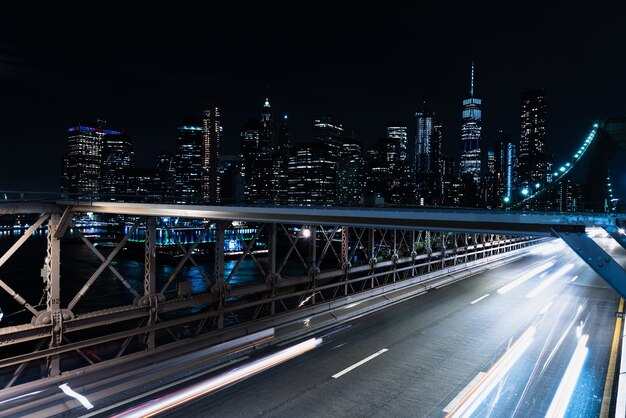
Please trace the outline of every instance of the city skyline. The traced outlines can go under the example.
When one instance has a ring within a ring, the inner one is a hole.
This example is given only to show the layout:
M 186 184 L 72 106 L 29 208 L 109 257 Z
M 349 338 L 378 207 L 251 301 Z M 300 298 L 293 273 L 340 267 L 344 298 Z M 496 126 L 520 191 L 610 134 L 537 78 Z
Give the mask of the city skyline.
M 59 162 L 64 151 L 65 128 L 103 117 L 112 129 L 124 129 L 133 139 L 139 165 L 153 164 L 160 151 L 174 152 L 176 128 L 186 116 L 194 116 L 208 99 L 218 99 L 222 108 L 225 154 L 237 154 L 238 131 L 247 119 L 257 115 L 258 101 L 270 97 L 276 115 L 288 114 L 295 143 L 312 140 L 311 121 L 328 113 L 334 116 L 367 145 L 384 136 L 388 123 L 398 121 L 412 127 L 412 116 L 426 99 L 444 125 L 443 147 L 457 157 L 461 148 L 460 101 L 466 96 L 471 61 L 476 61 L 477 95 L 483 99 L 482 144 L 490 149 L 501 129 L 512 134 L 514 143 L 519 140 L 519 103 L 521 90 L 546 89 L 548 96 L 547 147 L 554 152 L 556 161 L 567 155 L 584 134 L 592 118 L 626 114 L 626 105 L 619 99 L 626 90 L 623 79 L 624 57 L 611 53 L 610 39 L 621 39 L 623 29 L 611 22 L 619 17 L 624 5 L 615 5 L 603 24 L 587 17 L 596 10 L 585 5 L 567 3 L 568 20 L 559 5 L 526 5 L 511 13 L 498 6 L 392 6 L 377 13 L 362 9 L 318 3 L 301 9 L 249 5 L 217 6 L 210 11 L 224 19 L 209 28 L 189 11 L 153 8 L 149 11 L 127 8 L 123 17 L 113 8 L 95 13 L 80 9 L 64 10 L 43 8 L 27 12 L 20 6 L 12 5 L 0 35 L 0 70 L 2 89 L 0 136 L 11 148 L 28 144 L 29 159 L 38 169 L 27 172 L 14 160 L 0 168 L 7 189 L 58 190 Z M 218 61 L 211 66 L 208 58 L 198 53 L 208 35 L 215 35 L 216 42 L 207 46 Z M 474 21 L 472 42 L 461 42 L 466 18 Z M 430 17 L 427 23 L 413 25 L 410 16 L 418 14 Z M 328 25 L 329 31 L 320 31 L 320 21 Z M 78 38 L 68 23 L 82 34 Z M 19 170 L 24 176 L 9 175 Z

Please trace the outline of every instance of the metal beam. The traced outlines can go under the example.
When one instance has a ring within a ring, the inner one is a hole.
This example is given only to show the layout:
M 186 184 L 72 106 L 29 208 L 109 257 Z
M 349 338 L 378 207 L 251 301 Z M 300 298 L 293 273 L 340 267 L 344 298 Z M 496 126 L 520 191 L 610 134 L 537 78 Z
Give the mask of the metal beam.
M 36 201 L 31 202 L 0 202 L 0 216 L 17 214 L 54 213 L 63 213 L 65 205 L 58 205 L 54 203 L 48 203 Z
M 425 209 L 373 208 L 308 208 L 208 206 L 97 202 L 61 201 L 57 204 L 73 206 L 74 212 L 89 212 L 146 216 L 170 216 L 188 218 L 208 218 L 216 220 L 237 220 L 268 223 L 318 224 L 337 225 L 391 229 L 395 228 L 476 233 L 488 233 L 512 235 L 553 236 L 551 228 L 571 225 L 594 226 L 602 227 L 615 225 L 617 219 L 626 219 L 626 214 L 592 213 L 551 213 L 450 208 Z
M 624 298 L 626 298 L 626 271 L 608 254 L 594 241 L 583 231 L 574 231 L 554 229 L 555 234 L 559 237 L 583 259 L 587 264 L 620 294 Z
M 73 216 L 72 207 L 68 206 L 69 207 L 65 207 L 64 211 L 61 217 L 54 237 L 58 239 L 63 237 L 69 225 L 70 225 L 72 216 Z
M 74 297 L 68 305 L 68 309 L 72 310 L 88 290 L 93 283 L 100 275 L 109 265 L 115 257 L 120 250 L 124 247 L 127 241 L 137 228 L 142 220 L 142 218 L 133 225 L 129 231 L 111 252 L 108 256 L 105 262 L 103 262 L 87 281 L 79 291 Z

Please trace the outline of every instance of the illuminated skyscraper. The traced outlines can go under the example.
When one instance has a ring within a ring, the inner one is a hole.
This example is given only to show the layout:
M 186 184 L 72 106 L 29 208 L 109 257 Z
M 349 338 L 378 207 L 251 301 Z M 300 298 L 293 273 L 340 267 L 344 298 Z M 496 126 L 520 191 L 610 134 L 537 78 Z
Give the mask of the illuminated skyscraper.
M 351 206 L 360 204 L 364 196 L 364 162 L 362 148 L 362 143 L 351 139 L 346 139 L 343 144 L 339 159 L 338 174 L 338 191 L 337 202 L 342 205 Z
M 260 115 L 260 146 L 269 150 L 273 149 L 274 139 L 274 135 L 273 116 L 270 103 L 268 98 L 266 98 Z
M 326 167 L 328 155 L 326 146 L 320 142 L 309 142 L 295 144 L 289 159 L 288 198 L 290 204 L 302 206 L 315 206 L 319 205 L 326 206 L 334 204 L 335 192 L 335 188 L 334 177 L 328 175 L 328 171 Z
M 374 143 L 367 151 L 367 159 L 366 163 L 367 169 L 366 181 L 368 198 L 375 203 L 401 203 L 402 197 L 400 170 L 400 144 L 398 138 L 381 138 Z
M 387 138 L 393 138 L 398 140 L 400 145 L 400 152 L 399 157 L 402 162 L 408 159 L 408 139 L 407 126 L 400 124 L 394 124 L 387 127 Z
M 547 180 L 547 171 L 548 157 L 545 150 L 546 118 L 546 94 L 545 90 L 533 90 L 531 91 L 523 91 L 521 97 L 521 133 L 519 151 L 519 172 L 520 180 L 524 185 L 539 183 L 544 185 Z
M 220 173 L 222 165 L 222 155 L 223 129 L 221 119 L 220 108 L 215 102 L 211 102 L 205 108 L 203 112 L 202 126 L 203 130 L 202 165 L 203 180 L 202 187 L 202 198 L 205 203 L 219 204 L 221 195 L 221 177 Z
M 461 136 L 463 148 L 460 165 L 460 174 L 470 174 L 474 180 L 476 186 L 480 185 L 481 173 L 481 150 L 480 146 L 481 132 L 481 112 L 482 100 L 474 96 L 474 63 L 472 63 L 469 97 L 463 100 L 462 117 L 462 131 Z
M 127 178 L 128 172 L 133 166 L 133 160 L 134 154 L 132 144 L 130 139 L 127 135 L 121 134 L 105 134 L 102 138 L 102 154 L 100 184 L 100 193 L 102 199 L 111 200 L 121 200 L 123 194 L 126 194 L 127 188 Z
M 314 138 L 322 147 L 322 155 L 320 155 L 320 181 L 331 186 L 323 191 L 320 200 L 323 204 L 332 204 L 337 201 L 338 187 L 338 171 L 340 155 L 343 147 L 344 131 L 343 125 L 330 116 L 324 116 L 314 121 L 313 132 Z
M 494 159 L 496 185 L 495 206 L 506 206 L 514 202 L 516 198 L 514 194 L 516 185 L 515 183 L 517 172 L 517 165 L 516 146 L 511 141 L 511 135 L 500 130 L 498 142 L 496 141 L 494 149 Z
M 163 202 L 170 202 L 174 200 L 175 190 L 175 167 L 174 156 L 167 152 L 161 152 L 157 157 L 157 161 L 155 166 L 153 180 L 153 187 L 152 192 L 154 201 Z
M 289 176 L 288 172 L 289 162 L 289 157 L 291 152 L 292 146 L 291 134 L 288 127 L 288 116 L 284 114 L 283 121 L 283 125 L 278 134 L 278 145 L 274 154 L 273 165 L 273 178 L 275 193 L 274 195 L 276 204 L 285 204 L 288 199 L 288 193 L 289 187 L 288 180 Z
M 175 183 L 176 187 L 175 191 L 176 201 L 180 203 L 200 203 L 202 194 L 202 161 L 203 129 L 199 121 L 189 120 L 184 124 L 177 126 L 175 165 Z
M 82 125 L 68 128 L 67 145 L 67 151 L 64 162 L 64 177 L 62 181 L 62 188 L 65 195 L 70 197 L 85 198 L 96 198 L 100 190 L 102 169 L 102 138 L 106 135 L 120 135 L 121 133 L 117 131 L 109 130 L 104 129 L 104 122 L 99 120 L 95 127 Z
M 415 147 L 415 159 L 416 169 L 415 167 L 416 177 L 418 180 L 430 174 L 431 174 L 431 159 L 430 161 L 431 139 L 433 134 L 434 114 L 426 109 L 426 105 L 424 102 L 424 110 L 415 113 L 416 128 Z
M 423 204 L 432 204 L 437 201 L 440 194 L 440 189 L 438 186 L 442 181 L 442 156 L 441 152 L 443 128 L 441 123 L 435 119 L 435 113 L 427 110 L 425 101 L 423 110 L 415 113 L 416 128 L 415 147 L 415 181 L 419 202 Z

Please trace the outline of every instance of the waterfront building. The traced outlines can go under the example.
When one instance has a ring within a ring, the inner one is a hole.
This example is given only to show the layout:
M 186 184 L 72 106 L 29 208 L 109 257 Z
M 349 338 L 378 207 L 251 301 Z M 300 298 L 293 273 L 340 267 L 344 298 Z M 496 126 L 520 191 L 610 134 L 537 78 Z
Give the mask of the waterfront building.
M 97 199 L 101 185 L 103 136 L 108 135 L 121 135 L 119 131 L 105 129 L 105 121 L 99 120 L 92 126 L 83 124 L 67 128 L 67 150 L 63 164 L 62 192 L 67 197 L 86 199 Z

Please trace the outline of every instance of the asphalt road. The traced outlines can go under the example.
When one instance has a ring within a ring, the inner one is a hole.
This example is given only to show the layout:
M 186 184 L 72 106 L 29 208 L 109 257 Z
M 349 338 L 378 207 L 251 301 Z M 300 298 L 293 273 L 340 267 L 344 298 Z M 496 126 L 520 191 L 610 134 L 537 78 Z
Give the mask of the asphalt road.
M 214 393 L 196 399 L 162 415 L 170 417 L 410 417 L 476 416 L 541 417 L 560 408 L 567 416 L 596 417 L 600 411 L 619 300 L 618 294 L 565 246 L 542 250 L 521 260 L 430 292 L 352 321 L 335 330 L 319 333 L 323 341 L 317 348 Z M 622 266 L 626 265 L 625 251 L 612 240 L 599 240 L 617 255 Z

